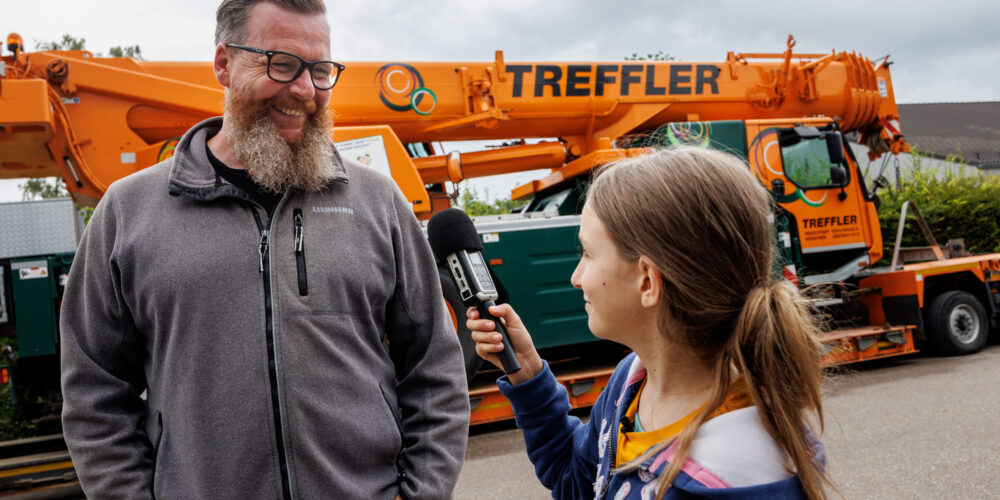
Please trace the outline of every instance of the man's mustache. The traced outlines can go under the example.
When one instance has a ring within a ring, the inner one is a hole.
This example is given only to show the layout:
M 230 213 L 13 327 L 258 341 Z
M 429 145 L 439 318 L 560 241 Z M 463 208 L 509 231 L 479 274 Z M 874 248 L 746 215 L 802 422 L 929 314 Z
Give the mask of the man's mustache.
M 313 100 L 296 100 L 284 99 L 279 101 L 273 102 L 273 105 L 279 108 L 291 110 L 300 110 L 310 115 L 316 112 L 317 108 L 317 103 Z

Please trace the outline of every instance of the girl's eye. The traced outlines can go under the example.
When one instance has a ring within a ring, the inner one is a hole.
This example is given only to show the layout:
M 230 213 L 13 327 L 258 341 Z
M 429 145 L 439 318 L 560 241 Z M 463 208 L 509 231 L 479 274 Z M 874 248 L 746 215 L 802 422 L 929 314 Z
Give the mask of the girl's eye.
M 582 246 L 578 246 L 577 249 L 577 253 L 579 258 L 589 257 L 586 251 Z

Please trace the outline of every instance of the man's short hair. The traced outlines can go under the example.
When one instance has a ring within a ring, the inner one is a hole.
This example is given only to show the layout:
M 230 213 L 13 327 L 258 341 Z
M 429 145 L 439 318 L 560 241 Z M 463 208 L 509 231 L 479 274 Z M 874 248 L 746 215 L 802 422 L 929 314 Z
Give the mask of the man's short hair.
M 305 14 L 326 14 L 324 0 L 223 0 L 217 10 L 216 18 L 217 22 L 215 34 L 215 43 L 244 43 L 246 36 L 245 29 L 252 7 L 256 4 L 262 2 L 268 2 L 290 10 Z

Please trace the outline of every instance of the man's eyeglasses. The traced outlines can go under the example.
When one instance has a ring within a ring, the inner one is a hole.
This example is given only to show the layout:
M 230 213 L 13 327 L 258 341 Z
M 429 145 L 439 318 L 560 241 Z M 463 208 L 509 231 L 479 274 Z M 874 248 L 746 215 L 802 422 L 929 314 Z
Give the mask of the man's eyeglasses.
M 329 90 L 336 84 L 341 73 L 345 69 L 344 65 L 331 61 L 307 61 L 296 55 L 287 52 L 261 49 L 237 44 L 227 43 L 225 47 L 239 49 L 255 53 L 267 55 L 267 75 L 273 80 L 280 83 L 289 83 L 298 78 L 304 70 L 308 69 L 314 87 L 319 90 Z

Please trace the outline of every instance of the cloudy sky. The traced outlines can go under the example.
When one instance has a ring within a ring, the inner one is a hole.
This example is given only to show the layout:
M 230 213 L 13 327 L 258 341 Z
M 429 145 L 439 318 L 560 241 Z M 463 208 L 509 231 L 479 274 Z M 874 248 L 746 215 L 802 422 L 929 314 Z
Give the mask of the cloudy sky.
M 781 1 L 553 0 L 327 0 L 334 59 L 349 65 L 350 61 L 492 61 L 495 49 L 503 49 L 506 61 L 618 61 L 631 54 L 664 52 L 684 61 L 724 61 L 727 52 L 781 52 L 790 33 L 798 40 L 796 52 L 856 51 L 872 59 L 891 55 L 894 90 L 898 103 L 986 101 L 1000 100 L 1000 1 L 953 0 L 949 2 L 853 0 L 830 2 Z M 217 2 L 210 0 L 0 0 L 0 36 L 17 31 L 32 51 L 38 42 L 57 40 L 66 34 L 85 39 L 88 50 L 101 53 L 116 45 L 139 45 L 146 60 L 208 60 L 213 52 L 214 12 Z M 488 185 L 494 193 L 506 190 L 521 179 L 509 179 Z M 15 191 L 9 182 L 0 187 L 0 200 L 8 200 Z

